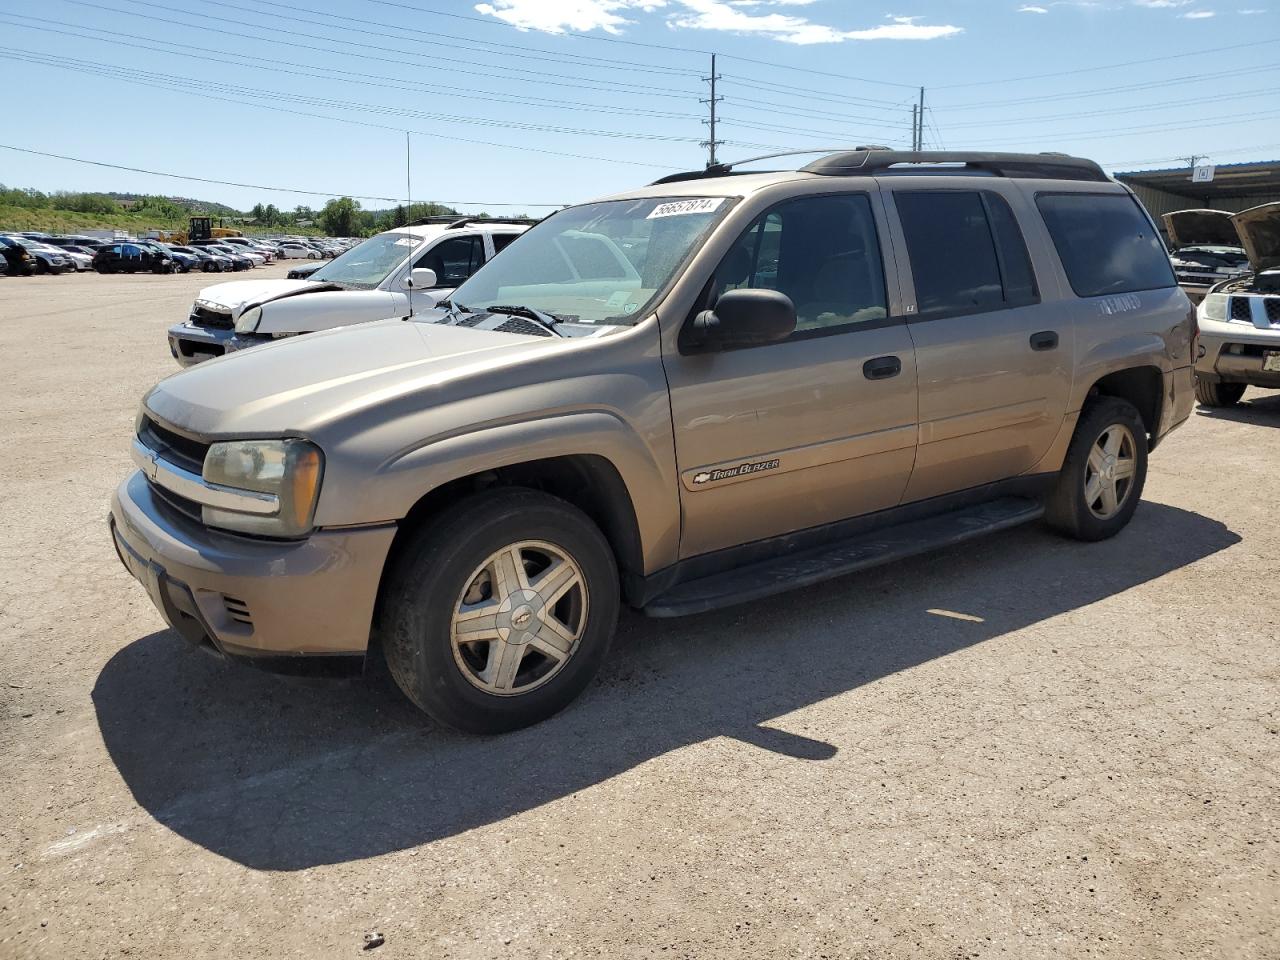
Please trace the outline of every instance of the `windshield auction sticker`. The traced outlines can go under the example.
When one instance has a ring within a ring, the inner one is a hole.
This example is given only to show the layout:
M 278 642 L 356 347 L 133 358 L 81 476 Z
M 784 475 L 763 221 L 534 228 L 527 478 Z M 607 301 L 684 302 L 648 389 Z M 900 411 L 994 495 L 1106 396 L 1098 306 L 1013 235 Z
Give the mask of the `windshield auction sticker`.
M 725 197 L 699 198 L 661 203 L 652 210 L 645 219 L 655 219 L 675 216 L 710 213 L 718 209 L 724 201 Z

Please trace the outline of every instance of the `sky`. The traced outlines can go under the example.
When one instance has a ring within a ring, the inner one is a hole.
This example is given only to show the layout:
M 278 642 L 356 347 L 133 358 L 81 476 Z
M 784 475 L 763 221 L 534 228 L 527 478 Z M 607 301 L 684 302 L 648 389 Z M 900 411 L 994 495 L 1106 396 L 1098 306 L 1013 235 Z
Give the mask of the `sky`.
M 0 0 L 0 144 L 37 153 L 0 148 L 0 184 L 48 190 L 118 190 L 195 197 L 246 209 L 259 201 L 287 209 L 349 194 L 371 209 L 411 197 L 448 203 L 467 211 L 540 213 L 705 164 L 711 53 L 717 54 L 718 158 L 732 160 L 790 149 L 908 143 L 912 105 L 925 87 L 927 149 L 1059 150 L 1094 158 L 1112 170 L 1176 166 L 1192 155 L 1218 164 L 1280 158 L 1279 0 L 892 0 L 893 6 L 861 0 L 156 0 Z M 75 160 L 153 171 L 129 172 Z

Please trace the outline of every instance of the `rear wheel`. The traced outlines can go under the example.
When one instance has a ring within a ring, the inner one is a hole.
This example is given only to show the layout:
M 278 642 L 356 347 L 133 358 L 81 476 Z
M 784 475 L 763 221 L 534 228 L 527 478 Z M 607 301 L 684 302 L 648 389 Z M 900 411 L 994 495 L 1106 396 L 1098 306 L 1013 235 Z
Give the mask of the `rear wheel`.
M 1211 381 L 1197 376 L 1195 380 L 1195 393 L 1197 401 L 1203 406 L 1212 407 L 1232 406 L 1238 404 L 1242 398 L 1246 388 L 1245 384 Z
M 1147 469 L 1147 438 L 1145 425 L 1136 408 L 1130 402 L 1114 397 L 1102 397 L 1090 403 L 1082 413 L 1055 486 L 1046 503 L 1046 520 L 1055 530 L 1077 539 L 1094 542 L 1113 536 L 1129 522 L 1141 497 Z
M 535 491 L 505 489 L 476 494 L 421 530 L 401 557 L 387 584 L 380 629 L 390 673 L 409 698 L 436 720 L 471 733 L 497 733 L 537 723 L 564 708 L 586 687 L 605 658 L 616 623 L 619 603 L 618 575 L 612 551 L 598 528 L 579 510 L 563 500 Z

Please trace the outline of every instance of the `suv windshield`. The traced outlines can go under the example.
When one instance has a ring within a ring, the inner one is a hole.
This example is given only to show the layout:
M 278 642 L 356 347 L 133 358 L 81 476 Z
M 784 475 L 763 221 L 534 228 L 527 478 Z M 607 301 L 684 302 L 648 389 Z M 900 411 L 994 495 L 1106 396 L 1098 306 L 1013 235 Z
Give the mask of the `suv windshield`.
M 420 243 L 420 239 L 408 234 L 392 233 L 382 233 L 366 240 L 337 257 L 310 276 L 311 280 L 331 282 L 362 289 L 371 289 L 378 286 Z
M 561 211 L 531 228 L 498 257 L 487 264 L 455 291 L 451 302 L 460 309 L 480 310 L 497 305 L 519 305 L 579 323 L 634 325 L 729 206 L 728 197 L 703 198 L 660 198 L 592 203 Z

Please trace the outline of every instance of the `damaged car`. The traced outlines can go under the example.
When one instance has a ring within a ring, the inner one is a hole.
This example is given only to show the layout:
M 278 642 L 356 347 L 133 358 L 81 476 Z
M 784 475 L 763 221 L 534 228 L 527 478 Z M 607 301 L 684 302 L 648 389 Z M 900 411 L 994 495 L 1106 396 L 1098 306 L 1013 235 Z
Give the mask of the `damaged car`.
M 528 228 L 532 221 L 454 218 L 449 222 L 406 226 L 375 235 L 329 261 L 306 278 L 227 282 L 201 290 L 186 321 L 169 329 L 170 352 L 182 367 L 270 341 L 325 329 L 400 316 L 430 308 Z
M 1178 282 L 1194 303 L 1200 302 L 1212 286 L 1224 280 L 1237 278 L 1249 273 L 1249 262 L 1229 212 L 1211 209 L 1191 209 L 1164 214 L 1163 218 L 1171 249 L 1170 256 Z
M 1280 389 L 1280 202 L 1272 202 L 1235 214 L 1231 219 L 1252 271 L 1243 276 L 1214 284 L 1197 309 L 1201 336 L 1195 368 L 1197 401 L 1206 407 L 1229 406 L 1239 402 L 1248 386 Z

